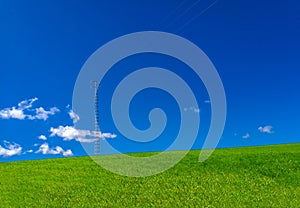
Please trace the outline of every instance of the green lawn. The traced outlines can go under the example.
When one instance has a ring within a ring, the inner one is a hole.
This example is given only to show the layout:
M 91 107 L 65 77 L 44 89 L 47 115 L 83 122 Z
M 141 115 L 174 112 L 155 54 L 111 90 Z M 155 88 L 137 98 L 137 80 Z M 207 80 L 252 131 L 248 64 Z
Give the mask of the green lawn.
M 203 163 L 198 162 L 199 151 L 192 151 L 177 165 L 165 172 L 154 176 L 143 178 L 137 178 L 125 177 L 113 174 L 97 165 L 88 157 L 81 157 L 0 163 L 0 207 L 136 207 L 249 207 L 300 207 L 300 144 L 290 144 L 286 145 L 274 145 L 270 146 L 224 149 L 217 149 L 210 158 Z M 144 156 L 140 152 L 137 156 Z

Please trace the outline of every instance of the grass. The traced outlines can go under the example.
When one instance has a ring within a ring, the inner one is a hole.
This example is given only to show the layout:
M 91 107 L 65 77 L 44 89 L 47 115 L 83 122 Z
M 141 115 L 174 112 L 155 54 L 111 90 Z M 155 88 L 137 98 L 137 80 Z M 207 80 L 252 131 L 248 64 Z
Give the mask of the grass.
M 299 207 L 300 201 L 300 144 L 290 144 L 286 145 L 276 145 L 257 147 L 222 149 L 217 149 L 210 158 L 203 163 L 198 162 L 199 151 L 190 151 L 186 157 L 174 167 L 163 173 L 154 176 L 143 178 L 134 178 L 115 175 L 97 165 L 88 157 L 81 157 L 0 163 L 0 207 L 136 207 Z

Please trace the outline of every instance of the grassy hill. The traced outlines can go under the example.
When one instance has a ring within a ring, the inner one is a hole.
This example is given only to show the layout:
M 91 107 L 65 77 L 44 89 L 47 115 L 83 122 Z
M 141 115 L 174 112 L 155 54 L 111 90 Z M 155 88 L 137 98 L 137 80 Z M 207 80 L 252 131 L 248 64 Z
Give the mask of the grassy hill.
M 88 157 L 80 157 L 31 161 L 25 161 L 6 163 L 0 163 L 0 207 L 136 207 L 299 207 L 300 201 L 300 144 L 290 144 L 286 145 L 273 145 L 269 146 L 225 149 L 217 149 L 210 158 L 203 163 L 198 162 L 199 151 L 192 151 L 178 164 L 164 173 L 144 178 L 135 178 L 125 177 L 113 174 L 97 165 Z M 144 156 L 142 152 L 137 156 Z

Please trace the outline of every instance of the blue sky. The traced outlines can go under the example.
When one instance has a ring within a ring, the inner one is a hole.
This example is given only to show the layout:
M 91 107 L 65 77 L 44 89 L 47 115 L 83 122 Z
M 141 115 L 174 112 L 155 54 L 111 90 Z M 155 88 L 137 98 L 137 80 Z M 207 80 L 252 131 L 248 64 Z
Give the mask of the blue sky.
M 220 0 L 186 1 L 173 0 L 159 1 L 123 1 L 117 0 L 103 1 L 34 1 L 0 1 L 0 53 L 1 57 L 0 68 L 1 72 L 0 81 L 0 161 L 5 161 L 69 156 L 73 155 L 78 156 L 86 154 L 77 138 L 67 137 L 65 133 L 90 134 L 86 132 L 76 132 L 73 121 L 68 114 L 72 111 L 72 95 L 77 76 L 88 57 L 102 45 L 120 36 L 139 31 L 162 31 L 176 34 L 191 41 L 204 51 L 214 64 L 222 80 L 227 98 L 227 117 L 225 129 L 218 147 L 242 146 L 300 142 L 300 96 L 299 70 L 300 26 L 300 5 L 298 1 L 257 1 Z M 137 95 L 133 100 L 130 110 L 133 123 L 140 129 L 146 129 L 149 125 L 146 118 L 150 109 L 154 107 L 162 107 L 170 118 L 165 133 L 153 144 L 135 144 L 124 139 L 114 124 L 110 114 L 110 98 L 114 88 L 123 76 L 135 69 L 154 65 L 170 69 L 187 79 L 197 97 L 200 112 L 192 106 L 187 106 L 185 110 L 200 114 L 201 119 L 200 132 L 193 148 L 197 149 L 201 147 L 208 130 L 211 113 L 209 98 L 203 84 L 197 85 L 193 83 L 201 82 L 192 75 L 187 75 L 184 70 L 185 66 L 172 58 L 153 54 L 142 54 L 124 59 L 110 70 L 102 84 L 99 97 L 100 127 L 103 132 L 108 132 L 118 135 L 110 143 L 124 151 L 149 151 L 165 149 L 176 133 L 180 124 L 179 110 L 171 96 L 161 91 L 150 89 L 146 92 Z

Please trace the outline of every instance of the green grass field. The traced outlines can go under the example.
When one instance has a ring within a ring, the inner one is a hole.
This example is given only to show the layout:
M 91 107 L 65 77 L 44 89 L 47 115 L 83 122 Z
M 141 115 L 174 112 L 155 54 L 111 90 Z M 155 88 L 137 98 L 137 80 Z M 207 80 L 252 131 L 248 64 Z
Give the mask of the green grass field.
M 177 165 L 165 172 L 154 176 L 143 178 L 134 178 L 115 175 L 97 165 L 88 157 L 81 157 L 0 163 L 0 207 L 136 207 L 267 207 L 300 207 L 300 144 L 289 144 L 287 145 L 273 145 L 269 146 L 225 149 L 217 149 L 210 158 L 203 163 L 198 162 L 199 151 L 192 151 Z M 137 156 L 144 156 L 140 152 Z

